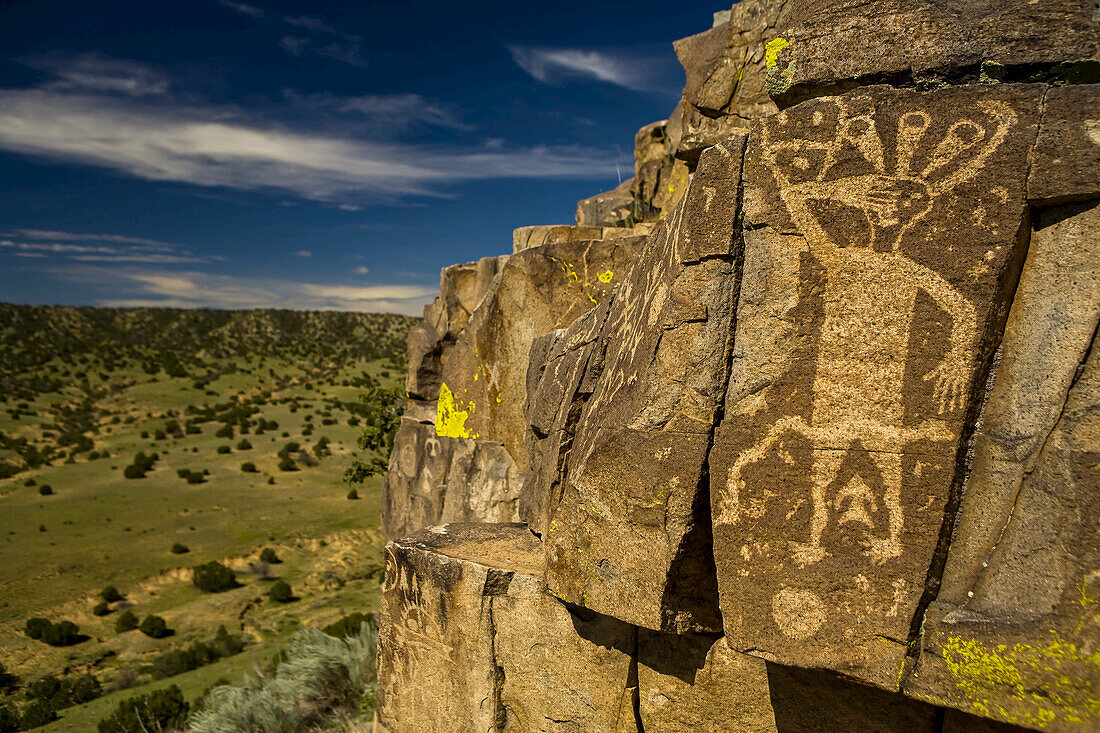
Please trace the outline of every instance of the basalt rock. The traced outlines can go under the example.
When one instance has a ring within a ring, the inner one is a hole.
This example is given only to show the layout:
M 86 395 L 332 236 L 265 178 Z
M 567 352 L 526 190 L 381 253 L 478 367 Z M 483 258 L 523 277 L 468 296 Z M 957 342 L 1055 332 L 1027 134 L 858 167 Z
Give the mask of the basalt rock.
M 578 205 L 577 225 L 517 229 L 513 255 L 450 269 L 420 331 L 410 339 L 410 404 L 395 446 L 384 499 L 387 538 L 453 519 L 524 524 L 439 527 L 390 543 L 381 634 L 381 724 L 389 730 L 689 731 L 1082 732 L 1100 729 L 1100 260 L 1100 157 L 1097 9 L 1085 0 L 916 0 L 744 0 L 716 15 L 713 29 L 675 44 L 687 76 L 684 94 L 669 120 L 643 127 L 635 139 L 635 178 Z
M 766 88 L 766 38 L 782 20 L 787 3 L 770 0 L 743 0 L 733 6 L 726 20 L 703 33 L 675 42 L 674 47 L 687 76 L 682 105 L 678 109 L 679 138 L 676 143 L 674 154 L 694 168 L 702 151 L 738 132 L 746 132 L 752 119 L 773 115 L 777 109 Z
M 927 88 L 948 82 L 971 81 L 1048 80 L 1096 81 L 1100 73 L 1100 18 L 1092 0 L 1006 0 L 1002 2 L 977 2 L 973 0 L 874 0 L 788 0 L 785 19 L 768 39 L 768 92 L 786 104 L 812 96 L 842 91 L 861 83 L 884 81 Z
M 570 415 L 578 395 L 586 394 L 566 456 L 552 456 L 553 449 L 540 457 L 542 481 L 523 487 L 538 494 L 523 504 L 545 510 L 546 516 L 529 518 L 544 534 L 548 555 L 547 580 L 550 591 L 569 602 L 655 630 L 711 631 L 720 629 L 710 563 L 710 531 L 706 493 L 706 458 L 728 368 L 730 339 L 737 286 L 734 266 L 741 245 L 736 236 L 737 199 L 744 137 L 714 147 L 702 160 L 684 201 L 650 238 L 641 257 L 611 301 L 594 343 L 591 334 L 599 316 L 581 320 L 563 334 L 552 369 L 544 369 L 537 399 L 562 395 L 559 409 L 538 404 L 536 434 L 554 430 L 552 415 Z
M 635 179 L 631 177 L 612 190 L 578 202 L 575 220 L 578 227 L 594 226 L 609 227 L 624 227 L 631 226 L 637 218 L 632 190 Z
M 390 540 L 406 536 L 423 527 L 444 523 L 477 521 L 512 522 L 519 520 L 518 502 L 523 476 L 501 443 L 492 441 L 454 438 L 437 435 L 434 423 L 416 422 L 405 417 L 397 435 L 383 489 L 382 523 L 385 537 Z
M 988 367 L 999 338 L 1027 241 L 1026 172 L 1044 88 L 1033 84 L 992 88 L 968 87 L 923 94 L 877 87 L 805 103 L 754 125 L 745 159 L 745 257 L 733 362 L 723 420 L 710 456 L 714 546 L 725 633 L 733 649 L 752 649 L 778 663 L 831 670 L 897 691 L 913 622 L 941 547 L 941 527 L 952 512 L 963 475 L 968 428 L 977 417 Z
M 1100 201 L 1046 210 L 1039 215 L 1002 344 L 1001 357 L 974 441 L 970 476 L 940 590 L 925 619 L 922 654 L 904 689 L 916 696 L 1006 722 L 1058 731 L 1100 727 L 1100 665 L 1095 652 L 1100 626 L 1100 504 L 1100 360 L 1096 348 L 1096 331 L 1100 321 Z

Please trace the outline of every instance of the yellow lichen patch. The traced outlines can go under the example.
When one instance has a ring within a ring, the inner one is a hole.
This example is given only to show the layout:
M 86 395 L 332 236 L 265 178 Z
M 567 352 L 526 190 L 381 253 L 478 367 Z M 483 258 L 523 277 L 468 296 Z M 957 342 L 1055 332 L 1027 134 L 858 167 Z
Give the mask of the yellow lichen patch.
M 777 65 L 779 53 L 784 49 L 790 45 L 788 41 L 780 36 L 766 43 L 765 50 L 765 63 L 766 67 L 773 67 Z
M 612 270 L 608 270 L 598 274 L 597 279 L 602 283 L 607 284 L 611 282 L 614 278 L 614 274 Z
M 471 434 L 466 425 L 466 421 L 474 410 L 475 404 L 471 401 L 465 404 L 465 408 L 444 382 L 441 386 L 437 405 L 436 434 L 442 437 L 463 438 L 477 438 L 477 434 Z
M 1066 722 L 1100 721 L 1100 697 L 1092 687 L 1096 672 L 1091 666 L 1100 667 L 1100 652 L 1086 654 L 1076 645 L 1063 639 L 1053 630 L 1049 639 L 1038 643 L 990 646 L 974 640 L 951 636 L 942 647 L 942 655 L 958 689 L 974 711 L 983 716 L 999 718 L 1013 724 L 1044 728 L 1059 717 Z

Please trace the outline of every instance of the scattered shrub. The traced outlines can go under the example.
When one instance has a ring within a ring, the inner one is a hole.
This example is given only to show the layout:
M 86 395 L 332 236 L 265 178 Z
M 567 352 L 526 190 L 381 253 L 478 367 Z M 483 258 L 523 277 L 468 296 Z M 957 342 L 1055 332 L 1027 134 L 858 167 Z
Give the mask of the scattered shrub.
M 225 591 L 239 586 L 233 570 L 216 561 L 193 567 L 193 584 L 203 592 L 214 593 Z
M 237 444 L 236 449 L 239 450 L 249 450 L 253 448 L 252 444 L 246 439 L 243 439 Z
M 51 626 L 51 622 L 47 619 L 39 617 L 33 617 L 26 622 L 24 631 L 25 635 L 32 639 L 40 640 L 47 629 Z
M 100 597 L 105 601 L 111 603 L 120 601 L 124 599 L 123 594 L 113 585 L 108 585 L 101 590 Z
M 19 687 L 19 676 L 8 672 L 4 664 L 0 661 L 0 693 L 10 693 Z
M 111 715 L 98 722 L 98 733 L 147 733 L 151 731 L 168 731 L 182 726 L 186 721 L 189 707 L 178 685 L 172 685 L 167 688 L 136 696 L 122 702 L 117 706 Z
M 359 500 L 360 497 L 356 488 L 353 488 L 348 491 L 347 496 L 347 500 Z
M 286 472 L 290 472 L 299 470 L 293 459 L 288 455 L 282 457 L 278 465 L 278 470 Z
M 116 633 L 124 633 L 138 628 L 139 622 L 135 614 L 130 610 L 126 610 L 116 619 L 115 628 Z
M 93 675 L 86 673 L 81 675 L 59 678 L 52 675 L 47 675 L 32 682 L 27 686 L 26 692 L 28 699 L 41 701 L 48 704 L 54 711 L 85 703 L 100 697 L 103 693 L 101 685 Z
M 51 485 L 47 484 L 39 486 L 38 492 L 40 495 L 45 496 L 53 495 L 54 491 Z
M 171 550 L 172 554 L 185 554 L 190 551 L 188 546 L 181 543 L 177 542 L 172 545 Z
M 274 601 L 280 603 L 287 603 L 296 600 L 291 587 L 286 581 L 279 580 L 269 589 L 268 596 Z
M 261 562 L 272 564 L 279 564 L 282 562 L 273 548 L 267 547 L 261 553 L 259 558 Z
M 141 452 L 136 454 L 132 463 L 124 468 L 124 477 L 130 479 L 144 478 L 147 472 L 150 471 L 155 463 L 159 458 L 158 454 L 154 453 L 148 456 Z
M 110 606 L 106 601 L 101 601 L 94 607 L 92 612 L 94 616 L 100 617 L 108 615 L 111 611 Z
M 58 719 L 56 709 L 49 703 L 41 700 L 37 700 L 23 708 L 22 715 L 20 721 L 20 730 L 29 730 L 46 725 Z
M 325 634 L 337 638 L 343 638 L 355 636 L 360 633 L 361 626 L 365 623 L 374 625 L 374 617 L 372 613 L 354 612 L 321 629 Z
M 232 450 L 229 445 L 219 445 L 216 450 L 218 454 L 229 454 Z
M 154 615 L 148 615 L 143 619 L 138 628 L 142 633 L 151 638 L 158 639 L 165 638 L 173 634 L 173 630 L 169 629 L 166 622 L 162 617 Z
M 20 729 L 20 717 L 14 708 L 10 705 L 3 703 L 0 707 L 0 733 L 14 733 Z
M 253 462 L 245 462 L 241 464 L 241 471 L 245 473 L 258 473 L 258 470 L 256 466 Z
M 223 624 L 218 630 L 214 639 L 208 642 L 196 642 L 183 649 L 170 651 L 156 658 L 149 669 L 154 679 L 164 679 L 196 669 L 223 658 L 240 653 L 246 645 L 240 637 L 230 635 Z

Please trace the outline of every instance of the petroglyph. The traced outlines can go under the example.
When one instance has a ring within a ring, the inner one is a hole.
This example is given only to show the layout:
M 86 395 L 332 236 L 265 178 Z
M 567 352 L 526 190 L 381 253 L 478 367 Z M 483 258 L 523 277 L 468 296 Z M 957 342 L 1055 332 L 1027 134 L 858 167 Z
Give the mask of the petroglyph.
M 943 276 L 900 252 L 903 236 L 925 218 L 937 199 L 975 176 L 1002 143 L 1016 116 L 1007 104 L 989 101 L 980 104 L 987 121 L 964 119 L 952 123 L 923 167 L 915 161 L 933 120 L 927 111 L 908 112 L 898 119 L 894 151 L 887 156 L 873 113 L 849 114 L 843 100 L 836 100 L 834 115 L 816 109 L 811 118 L 813 127 L 822 128 L 836 120 L 835 134 L 819 141 L 791 133 L 781 116 L 777 131 L 762 128 L 762 162 L 775 177 L 781 198 L 807 242 L 812 258 L 826 271 L 822 298 L 824 315 L 815 353 L 811 417 L 787 416 L 774 423 L 760 441 L 743 452 L 728 470 L 729 498 L 739 497 L 744 488 L 744 468 L 764 457 L 785 432 L 799 433 L 812 443 L 812 524 L 806 541 L 790 543 L 793 556 L 802 565 L 820 561 L 827 553 L 821 537 L 830 523 L 863 527 L 865 554 L 878 564 L 900 555 L 904 518 L 900 500 L 902 477 L 902 445 L 923 439 L 942 441 L 953 438 L 941 420 L 932 417 L 914 426 L 905 426 L 902 398 L 906 357 L 918 295 L 924 292 L 949 315 L 950 349 L 924 379 L 934 381 L 934 399 L 939 414 L 963 407 L 970 351 L 978 334 L 975 311 L 970 302 Z M 834 233 L 816 210 L 820 202 L 841 202 L 858 210 L 866 224 L 864 238 L 848 238 Z M 836 481 L 849 449 L 867 450 L 879 476 Z M 719 522 L 735 524 L 739 521 L 737 501 L 728 501 L 720 506 Z M 865 172 L 850 176 L 852 148 L 857 151 Z M 869 487 L 868 480 L 882 487 L 877 493 Z

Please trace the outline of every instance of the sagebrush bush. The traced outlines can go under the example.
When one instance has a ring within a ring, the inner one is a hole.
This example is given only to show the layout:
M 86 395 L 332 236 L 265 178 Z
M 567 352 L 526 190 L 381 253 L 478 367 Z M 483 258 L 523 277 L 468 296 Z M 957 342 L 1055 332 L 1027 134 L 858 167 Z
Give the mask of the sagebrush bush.
M 344 639 L 335 638 L 315 629 L 304 630 L 295 635 L 287 646 L 284 657 L 273 676 L 250 679 L 240 686 L 222 685 L 211 690 L 205 700 L 203 709 L 191 717 L 191 733 L 223 733 L 227 731 L 248 731 L 252 733 L 296 733 L 322 721 L 332 711 L 357 709 L 363 702 L 372 703 L 376 688 L 377 628 L 371 623 L 364 623 L 356 636 Z

